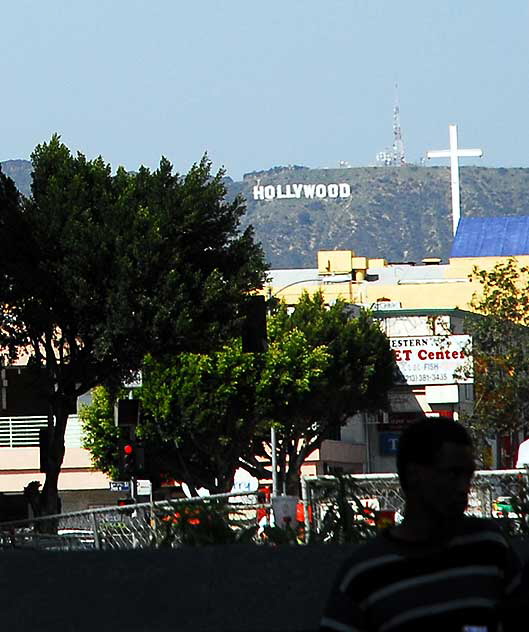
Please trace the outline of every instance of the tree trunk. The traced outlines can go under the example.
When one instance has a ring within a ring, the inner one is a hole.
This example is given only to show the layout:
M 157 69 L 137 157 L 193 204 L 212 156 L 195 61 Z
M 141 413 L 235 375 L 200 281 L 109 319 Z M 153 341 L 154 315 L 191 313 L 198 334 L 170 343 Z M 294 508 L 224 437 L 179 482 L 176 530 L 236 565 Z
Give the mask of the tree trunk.
M 299 471 L 292 471 L 290 468 L 286 477 L 286 494 L 293 496 L 300 497 L 300 476 Z
M 298 436 L 290 445 L 288 464 L 288 468 L 286 474 L 286 492 L 288 495 L 292 495 L 300 497 L 301 493 L 301 467 L 305 460 L 313 451 L 321 445 L 321 441 L 312 443 L 302 448 L 298 451 L 298 446 L 300 442 L 300 438 Z
M 286 493 L 289 495 L 300 497 L 301 493 L 301 486 L 300 482 L 301 478 L 301 465 L 305 459 L 304 455 L 302 458 L 294 452 L 289 460 L 288 469 L 286 473 Z
M 68 413 L 72 408 L 72 398 L 63 397 L 57 399 L 52 408 L 54 424 L 51 429 L 51 434 L 48 447 L 45 482 L 40 497 L 41 516 L 58 515 L 61 511 L 61 503 L 58 492 L 58 483 L 65 452 L 65 445 L 64 441 L 66 428 L 68 417 Z M 56 526 L 50 522 L 45 531 L 52 532 L 56 530 Z

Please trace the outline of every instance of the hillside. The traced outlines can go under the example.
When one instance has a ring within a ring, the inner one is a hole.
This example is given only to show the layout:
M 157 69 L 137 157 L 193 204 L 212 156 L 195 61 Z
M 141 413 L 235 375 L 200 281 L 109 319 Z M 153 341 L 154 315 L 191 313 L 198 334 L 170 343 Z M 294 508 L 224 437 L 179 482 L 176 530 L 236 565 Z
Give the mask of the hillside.
M 257 237 L 263 243 L 272 267 L 315 267 L 316 253 L 318 249 L 353 249 L 359 256 L 384 257 L 392 261 L 418 261 L 430 256 L 446 259 L 450 253 L 452 238 L 450 171 L 444 167 L 429 168 L 409 166 L 401 168 L 382 167 L 327 170 L 285 169 L 249 174 L 240 182 L 231 184 L 231 191 L 243 194 L 248 201 L 245 221 L 254 225 Z M 461 189 L 461 215 L 467 216 L 529 215 L 529 169 L 500 169 L 465 167 L 460 169 Z M 287 183 L 308 183 L 349 183 L 351 196 L 342 198 L 253 200 L 253 187 L 257 185 L 281 184 L 283 193 Z
M 4 174 L 8 175 L 15 183 L 19 191 L 29 197 L 31 182 L 31 163 L 26 160 L 8 160 L 10 161 L 0 162 L 0 166 Z
M 409 166 L 404 168 L 381 167 L 318 170 L 301 167 L 276 167 L 267 171 L 248 173 L 239 183 L 226 178 L 229 197 L 240 194 L 246 198 L 247 210 L 242 226 L 252 223 L 272 268 L 315 267 L 318 249 L 353 249 L 359 256 L 384 257 L 391 261 L 417 261 L 430 256 L 448 258 L 452 242 L 451 225 L 450 171 L 447 167 L 425 167 Z M 461 167 L 461 216 L 476 216 L 529 215 L 529 169 Z M 31 164 L 25 160 L 1 162 L 2 170 L 13 179 L 23 194 L 29 194 Z M 254 199 L 254 187 L 258 187 L 256 195 L 263 199 Z

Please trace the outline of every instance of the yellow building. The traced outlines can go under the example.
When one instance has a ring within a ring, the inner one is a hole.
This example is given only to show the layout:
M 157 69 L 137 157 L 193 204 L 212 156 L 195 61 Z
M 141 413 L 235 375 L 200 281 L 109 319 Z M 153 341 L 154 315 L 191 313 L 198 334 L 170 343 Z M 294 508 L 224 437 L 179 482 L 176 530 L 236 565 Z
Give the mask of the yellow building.
M 318 251 L 316 268 L 292 270 L 271 270 L 266 295 L 284 299 L 287 304 L 294 305 L 305 290 L 311 293 L 321 289 L 328 304 L 339 298 L 372 309 L 390 339 L 392 346 L 406 343 L 406 338 L 417 337 L 426 348 L 448 333 L 454 345 L 465 338 L 464 324 L 474 294 L 480 294 L 480 284 L 472 279 L 473 268 L 488 270 L 512 257 L 522 265 L 529 265 L 529 217 L 505 217 L 501 218 L 467 218 L 460 221 L 448 263 L 432 257 L 419 262 L 389 262 L 385 259 L 360 256 L 352 250 L 332 250 Z M 390 410 L 383 420 L 357 419 L 343 429 L 340 442 L 324 442 L 320 454 L 314 454 L 311 473 L 323 473 L 330 468 L 346 471 L 394 471 L 394 449 L 400 424 L 412 420 L 413 415 L 448 416 L 457 419 L 460 413 L 472 407 L 473 393 L 471 379 L 464 382 L 455 378 L 452 370 L 433 373 L 424 368 L 432 365 L 415 363 L 416 373 L 407 382 L 395 387 L 390 394 Z M 354 459 L 348 462 L 342 442 L 355 447 Z
M 296 304 L 303 289 L 312 292 L 321 289 L 329 303 L 338 298 L 361 305 L 372 307 L 381 302 L 389 302 L 406 309 L 428 308 L 469 310 L 472 297 L 479 289 L 479 284 L 471 280 L 472 271 L 475 267 L 488 270 L 514 256 L 521 265 L 529 265 L 529 217 L 504 217 L 500 218 L 464 218 L 460 221 L 448 263 L 432 257 L 418 262 L 390 262 L 381 258 L 370 258 L 351 250 L 326 250 L 318 252 L 316 267 L 307 269 L 287 270 L 271 270 L 270 281 L 265 290 L 268 295 L 283 299 L 289 304 Z

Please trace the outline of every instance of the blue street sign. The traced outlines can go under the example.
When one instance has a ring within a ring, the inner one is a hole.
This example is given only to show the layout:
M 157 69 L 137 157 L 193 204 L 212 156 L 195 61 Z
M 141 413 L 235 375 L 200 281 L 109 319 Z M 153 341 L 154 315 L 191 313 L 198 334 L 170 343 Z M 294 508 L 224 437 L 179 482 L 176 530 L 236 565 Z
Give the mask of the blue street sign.
M 109 483 L 110 491 L 117 492 L 129 492 L 130 490 L 130 482 L 126 481 L 112 481 Z
M 400 433 L 396 432 L 379 432 L 379 441 L 380 455 L 387 456 L 396 455 L 397 452 Z

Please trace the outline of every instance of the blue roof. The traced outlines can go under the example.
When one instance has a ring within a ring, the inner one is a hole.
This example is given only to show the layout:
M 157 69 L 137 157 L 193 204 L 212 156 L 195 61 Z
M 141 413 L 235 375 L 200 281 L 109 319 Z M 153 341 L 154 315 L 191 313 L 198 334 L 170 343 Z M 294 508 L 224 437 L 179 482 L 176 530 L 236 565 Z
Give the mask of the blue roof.
M 481 218 L 461 218 L 454 239 L 450 257 L 474 257 L 497 256 L 529 255 L 529 216 L 511 216 L 509 217 Z

